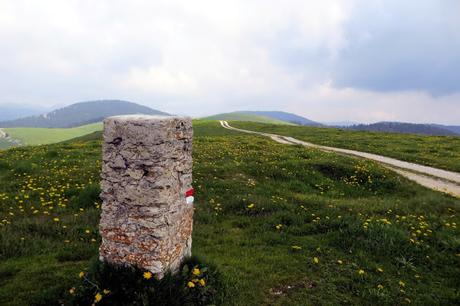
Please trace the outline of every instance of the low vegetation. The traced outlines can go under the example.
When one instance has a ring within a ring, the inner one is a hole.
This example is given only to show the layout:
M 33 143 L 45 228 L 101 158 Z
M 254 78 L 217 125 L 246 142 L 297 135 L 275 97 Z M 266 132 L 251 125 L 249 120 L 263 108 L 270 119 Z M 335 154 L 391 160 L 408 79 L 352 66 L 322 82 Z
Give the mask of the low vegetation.
M 215 122 L 197 121 L 195 125 L 194 156 L 194 185 L 197 191 L 193 249 L 193 254 L 216 267 L 221 276 L 221 297 L 215 304 L 234 305 L 306 305 L 364 304 L 395 305 L 403 304 L 454 305 L 460 303 L 460 200 L 423 188 L 373 163 L 300 147 L 281 145 L 263 137 L 241 134 L 223 129 Z M 81 276 L 91 272 L 91 262 L 97 256 L 99 242 L 98 227 L 100 208 L 98 181 L 101 164 L 99 133 L 72 142 L 42 146 L 11 149 L 0 153 L 0 305 L 53 305 L 53 301 L 80 294 Z M 106 297 L 102 291 L 100 303 Z
M 211 305 L 222 302 L 219 298 L 224 291 L 221 287 L 219 276 L 215 269 L 204 264 L 195 258 L 185 260 L 176 274 L 167 273 L 160 281 L 150 272 L 134 267 L 115 265 L 106 262 L 102 262 L 95 258 L 92 263 L 88 272 L 80 272 L 79 276 L 82 281 L 79 286 L 71 288 L 62 298 L 62 305 L 90 305 L 94 304 L 112 306 L 141 305 L 195 306 L 204 305 Z M 54 302 L 50 299 L 41 301 L 44 306 Z
M 260 131 L 294 137 L 306 141 L 316 144 L 356 150 L 378 154 L 403 160 L 453 171 L 460 172 L 460 137 L 454 136 L 426 136 L 410 134 L 404 134 L 362 131 L 353 131 L 345 129 L 309 127 L 303 126 L 285 126 L 264 124 L 252 122 L 240 122 L 237 121 L 229 123 L 233 126 L 256 131 Z

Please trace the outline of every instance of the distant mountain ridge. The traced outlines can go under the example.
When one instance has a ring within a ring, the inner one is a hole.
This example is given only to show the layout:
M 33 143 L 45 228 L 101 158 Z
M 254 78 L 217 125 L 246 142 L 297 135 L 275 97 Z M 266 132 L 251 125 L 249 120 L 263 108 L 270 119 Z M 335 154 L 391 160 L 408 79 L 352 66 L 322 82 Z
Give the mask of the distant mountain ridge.
M 334 122 L 322 122 L 322 124 L 331 127 L 347 127 L 355 125 L 357 125 L 361 124 L 361 123 L 353 121 L 338 121 Z
M 441 128 L 446 129 L 460 135 L 460 126 L 448 125 L 432 124 L 430 125 Z
M 384 132 L 403 133 L 414 134 L 433 135 L 444 136 L 457 136 L 460 134 L 456 130 L 460 131 L 460 126 L 449 126 L 430 124 L 420 124 L 400 122 L 378 122 L 371 124 L 362 124 L 354 125 L 347 128 L 355 130 L 369 131 Z
M 36 116 L 31 116 L 14 120 L 0 122 L 0 128 L 25 127 L 48 128 L 70 128 L 97 122 L 101 121 L 105 118 L 110 116 L 136 114 L 157 115 L 169 115 L 169 114 L 141 105 L 131 102 L 120 100 L 99 100 L 97 101 L 89 101 L 76 103 L 69 106 L 58 109 L 48 113 Z
M 29 116 L 37 115 L 46 111 L 46 109 L 30 106 L 19 106 L 12 104 L 13 105 L 0 104 L 0 122 L 2 121 L 13 120 L 24 117 Z

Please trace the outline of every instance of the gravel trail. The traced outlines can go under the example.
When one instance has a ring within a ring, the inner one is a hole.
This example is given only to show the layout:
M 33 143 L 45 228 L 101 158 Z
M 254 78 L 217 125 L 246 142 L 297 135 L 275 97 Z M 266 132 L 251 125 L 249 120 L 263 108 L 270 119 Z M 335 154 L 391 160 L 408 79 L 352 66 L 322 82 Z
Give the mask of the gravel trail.
M 399 160 L 375 154 L 364 152 L 346 149 L 318 145 L 303 141 L 290 137 L 267 133 L 253 131 L 236 128 L 230 126 L 227 121 L 220 121 L 221 127 L 246 133 L 262 135 L 270 138 L 282 144 L 293 144 L 320 149 L 320 150 L 369 159 L 380 163 L 384 166 L 413 181 L 423 186 L 439 191 L 450 194 L 456 197 L 460 198 L 460 173 L 440 169 Z

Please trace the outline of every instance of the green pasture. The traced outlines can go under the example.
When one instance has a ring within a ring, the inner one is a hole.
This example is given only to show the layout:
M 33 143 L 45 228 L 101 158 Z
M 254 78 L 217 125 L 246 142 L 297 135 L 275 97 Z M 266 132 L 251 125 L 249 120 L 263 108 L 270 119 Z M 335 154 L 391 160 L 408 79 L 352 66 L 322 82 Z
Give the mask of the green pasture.
M 226 289 L 219 304 L 226 305 L 458 305 L 460 301 L 460 200 L 422 187 L 374 163 L 297 146 L 280 145 L 267 138 L 225 130 L 216 122 L 197 120 L 194 124 L 194 185 L 196 193 L 193 241 L 193 254 L 216 266 L 222 276 Z M 68 298 L 70 289 L 80 282 L 79 273 L 87 270 L 91 259 L 97 257 L 100 238 L 98 231 L 101 203 L 98 197 L 101 163 L 101 147 L 100 132 L 59 144 L 13 148 L 0 153 L 0 305 L 57 305 L 57 300 Z M 265 125 L 237 124 L 242 127 L 263 129 Z M 269 131 L 279 131 L 270 125 Z

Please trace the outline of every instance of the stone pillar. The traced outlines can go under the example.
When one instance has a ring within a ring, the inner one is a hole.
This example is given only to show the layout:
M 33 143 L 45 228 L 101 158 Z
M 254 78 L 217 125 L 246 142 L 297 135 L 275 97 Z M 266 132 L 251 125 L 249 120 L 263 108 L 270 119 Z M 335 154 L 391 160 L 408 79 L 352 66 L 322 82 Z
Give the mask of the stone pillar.
M 193 133 L 191 119 L 187 117 L 177 117 L 130 115 L 111 117 L 104 120 L 103 154 L 101 196 L 103 201 L 100 228 L 102 243 L 99 251 L 101 260 L 144 268 L 161 277 L 169 269 L 176 272 L 184 256 L 189 256 L 191 252 L 193 218 L 192 159 L 192 139 Z

